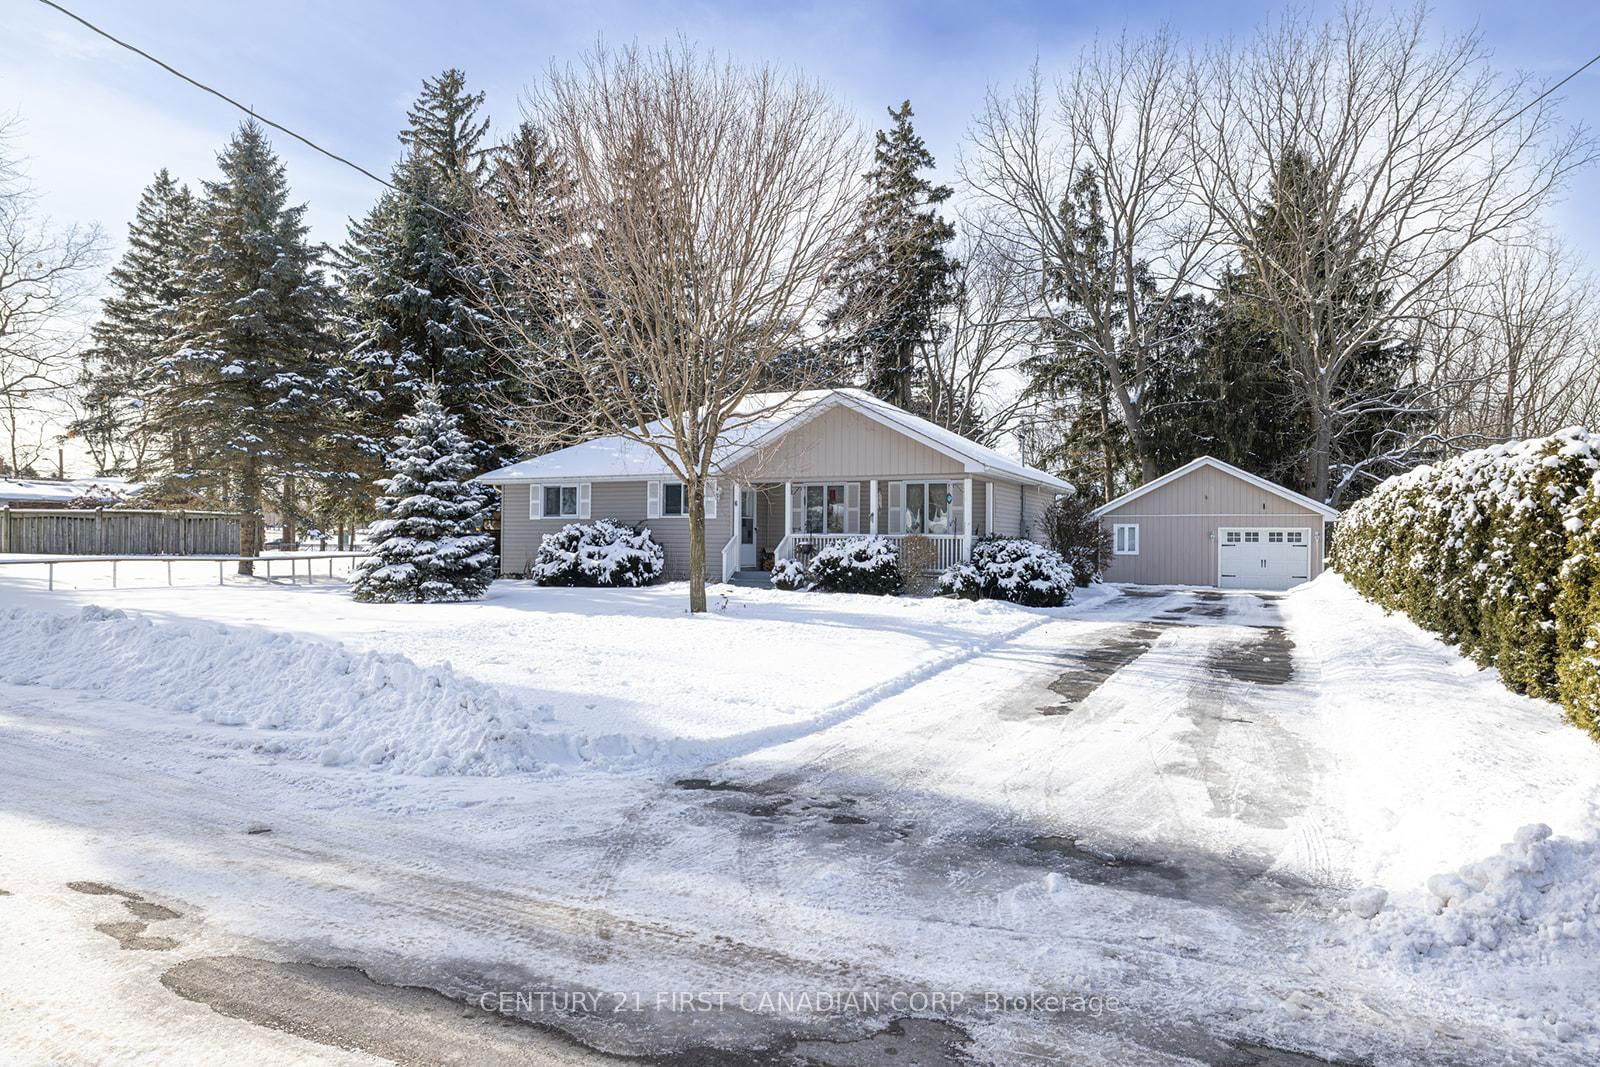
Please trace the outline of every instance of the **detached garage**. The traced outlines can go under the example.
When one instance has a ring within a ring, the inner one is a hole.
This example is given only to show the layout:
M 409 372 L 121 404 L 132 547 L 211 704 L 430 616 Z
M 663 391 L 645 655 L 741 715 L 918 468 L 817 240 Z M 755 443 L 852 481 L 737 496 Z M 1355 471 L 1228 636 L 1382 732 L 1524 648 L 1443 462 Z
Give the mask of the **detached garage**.
M 1115 582 L 1250 589 L 1286 589 L 1321 574 L 1326 524 L 1339 516 L 1335 509 L 1211 457 L 1201 457 L 1100 507 L 1094 514 L 1113 536 L 1113 558 L 1105 580 Z

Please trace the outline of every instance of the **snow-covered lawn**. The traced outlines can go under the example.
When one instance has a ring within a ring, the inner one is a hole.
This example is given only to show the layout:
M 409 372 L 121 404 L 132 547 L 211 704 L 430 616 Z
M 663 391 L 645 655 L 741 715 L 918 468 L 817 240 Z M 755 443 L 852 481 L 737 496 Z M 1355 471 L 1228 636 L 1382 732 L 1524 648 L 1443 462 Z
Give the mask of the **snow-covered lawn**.
M 543 589 L 505 581 L 482 603 L 431 607 L 352 604 L 337 584 L 57 589 L 0 575 L 0 837 L 0 902 L 37 934 L 1 973 L 0 1042 L 44 1059 L 127 1058 L 106 1025 L 76 1029 L 28 974 L 60 944 L 90 985 L 160 1008 L 150 959 L 83 932 L 122 904 L 61 890 L 69 879 L 123 886 L 183 912 L 161 966 L 215 956 L 359 965 L 378 982 L 427 986 L 470 999 L 486 990 L 693 991 L 955 991 L 1115 996 L 1116 1010 L 998 1008 L 979 999 L 917 1011 L 750 1007 L 695 1015 L 659 1008 L 620 1021 L 590 1012 L 522 1012 L 600 1048 L 633 1053 L 843 1039 L 837 1062 L 872 1062 L 889 1022 L 906 1014 L 947 1021 L 979 1062 L 1047 1062 L 1067 1049 L 1087 1063 L 1276 1062 L 1274 1048 L 1374 1063 L 1591 1063 L 1600 1049 L 1600 750 L 1548 704 L 1517 696 L 1403 619 L 1385 616 L 1330 575 L 1283 597 L 1100 588 L 1067 609 L 727 589 L 704 617 L 687 616 L 682 585 L 630 591 Z M 153 1046 L 195 1062 L 206 1019 L 186 1000 Z M 212 1039 L 235 1041 L 247 1024 L 228 1019 Z M 284 1057 L 276 1032 L 258 1059 Z M 348 1034 L 340 1047 L 383 1051 Z

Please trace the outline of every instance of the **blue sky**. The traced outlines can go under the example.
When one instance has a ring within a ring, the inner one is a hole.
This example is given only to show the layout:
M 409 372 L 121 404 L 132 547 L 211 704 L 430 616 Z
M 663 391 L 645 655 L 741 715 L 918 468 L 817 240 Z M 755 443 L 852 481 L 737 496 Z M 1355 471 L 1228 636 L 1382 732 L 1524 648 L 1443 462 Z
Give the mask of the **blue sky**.
M 533 2 L 386 3 L 288 0 L 270 4 L 224 0 L 63 0 L 86 17 L 377 172 L 385 173 L 398 151 L 395 134 L 422 77 L 456 65 L 486 94 L 498 130 L 516 122 L 522 90 L 553 59 L 572 59 L 596 39 L 658 41 L 676 33 L 737 57 L 790 63 L 825 81 L 874 126 L 887 106 L 909 96 L 917 110 L 917 122 L 947 177 L 968 121 L 988 84 L 1012 82 L 1037 54 L 1047 70 L 1062 70 L 1092 37 L 1169 25 L 1191 43 L 1249 32 L 1282 4 L 1151 2 L 1111 5 L 1068 2 L 915 3 Z M 190 182 L 212 174 L 214 152 L 240 120 L 237 113 L 31 0 L 0 0 L 0 112 L 21 118 L 17 139 L 47 210 L 59 219 L 99 221 L 118 243 L 142 185 L 163 164 Z M 1529 0 L 1516 4 L 1448 3 L 1435 8 L 1442 29 L 1484 28 L 1500 66 L 1554 79 L 1600 51 L 1600 4 Z M 337 242 L 348 216 L 363 212 L 378 191 L 370 181 L 277 136 L 297 197 L 309 203 L 314 234 Z M 1600 215 L 1591 208 L 1600 193 L 1600 173 L 1583 174 L 1553 220 L 1591 264 L 1600 263 Z M 1600 115 L 1599 65 L 1565 90 L 1567 119 L 1592 124 Z

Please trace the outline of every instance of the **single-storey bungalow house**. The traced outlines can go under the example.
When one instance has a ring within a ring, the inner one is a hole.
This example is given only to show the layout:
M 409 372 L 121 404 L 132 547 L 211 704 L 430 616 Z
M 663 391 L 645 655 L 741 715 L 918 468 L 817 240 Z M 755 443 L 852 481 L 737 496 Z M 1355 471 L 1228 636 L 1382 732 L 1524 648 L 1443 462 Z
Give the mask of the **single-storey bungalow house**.
M 751 395 L 742 404 L 721 440 L 705 502 L 707 571 L 712 580 L 730 580 L 739 570 L 762 571 L 775 559 L 804 558 L 825 543 L 871 532 L 897 539 L 919 533 L 934 544 L 939 568 L 967 559 L 973 539 L 991 532 L 1038 538 L 1038 519 L 1056 496 L 1072 492 L 1071 485 L 854 388 Z M 598 517 L 647 526 L 665 550 L 667 576 L 686 577 L 689 540 L 685 490 L 651 448 L 630 436 L 606 436 L 522 461 L 478 477 L 502 490 L 501 565 L 503 574 L 527 573 L 542 538 L 569 523 Z M 667 439 L 662 423 L 645 427 L 645 433 Z
M 1111 533 L 1114 555 L 1104 578 L 1110 582 L 1275 590 L 1288 588 L 1321 574 L 1327 524 L 1338 518 L 1338 510 L 1212 457 L 1203 456 L 1105 504 L 1093 513 Z

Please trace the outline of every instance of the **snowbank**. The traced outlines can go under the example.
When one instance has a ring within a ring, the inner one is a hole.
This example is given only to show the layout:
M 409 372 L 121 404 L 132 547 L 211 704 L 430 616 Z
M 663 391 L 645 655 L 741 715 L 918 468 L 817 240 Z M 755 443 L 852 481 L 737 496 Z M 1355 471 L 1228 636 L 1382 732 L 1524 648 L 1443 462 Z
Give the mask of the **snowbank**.
M 1430 878 L 1420 899 L 1374 913 L 1371 928 L 1375 946 L 1382 950 L 1441 955 L 1463 950 L 1495 952 L 1514 958 L 1543 957 L 1555 942 L 1570 941 L 1574 950 L 1600 953 L 1600 842 L 1553 836 L 1549 825 L 1534 824 L 1522 827 L 1496 855 Z
M 195 716 L 199 721 L 261 732 L 244 742 L 261 752 L 315 760 L 330 766 L 353 764 L 407 774 L 494 775 L 517 772 L 557 773 L 562 764 L 652 762 L 668 748 L 662 742 L 620 735 L 594 738 L 540 730 L 554 715 L 550 705 L 523 703 L 482 682 L 458 674 L 449 664 L 423 668 L 401 654 L 352 651 L 340 645 L 283 634 L 205 623 L 162 623 L 91 605 L 72 616 L 16 608 L 0 612 L 0 680 L 10 684 L 93 691 L 109 698 Z

